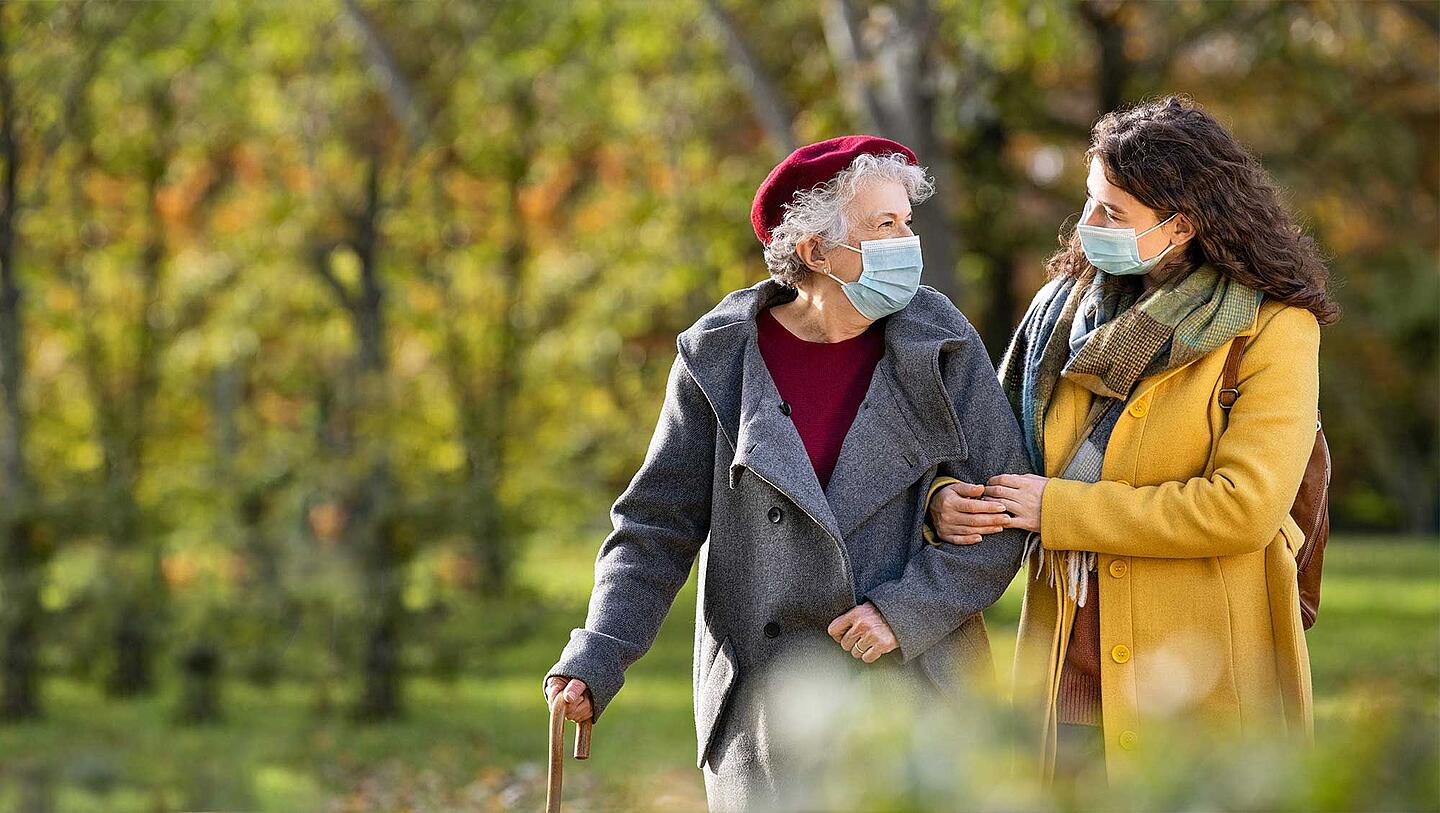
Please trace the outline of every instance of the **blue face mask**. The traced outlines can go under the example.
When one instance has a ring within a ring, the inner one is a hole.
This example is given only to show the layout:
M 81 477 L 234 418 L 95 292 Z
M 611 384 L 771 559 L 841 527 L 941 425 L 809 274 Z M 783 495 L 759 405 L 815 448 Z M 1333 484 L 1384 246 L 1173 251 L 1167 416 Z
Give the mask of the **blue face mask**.
M 860 250 L 843 243 L 837 244 L 862 255 L 862 273 L 856 281 L 846 283 L 827 271 L 821 271 L 840 284 L 847 297 L 861 315 L 873 322 L 906 306 L 918 290 L 923 265 L 919 237 L 913 236 L 862 241 Z
M 1139 255 L 1138 238 L 1163 225 L 1176 216 L 1178 212 L 1137 235 L 1133 228 L 1107 228 L 1086 224 L 1095 206 L 1094 199 L 1088 199 L 1079 222 L 1076 227 L 1084 253 L 1089 263 L 1102 271 L 1114 275 L 1135 275 L 1148 273 L 1174 247 L 1173 243 L 1149 260 L 1142 260 Z

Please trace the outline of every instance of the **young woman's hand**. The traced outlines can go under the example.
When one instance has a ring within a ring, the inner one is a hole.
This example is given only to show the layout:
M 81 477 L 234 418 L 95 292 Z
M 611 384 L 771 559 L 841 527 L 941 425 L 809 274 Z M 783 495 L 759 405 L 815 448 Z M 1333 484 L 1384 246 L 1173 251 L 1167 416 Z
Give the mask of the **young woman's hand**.
M 1005 527 L 1040 532 L 1042 496 L 1049 478 L 1031 474 L 1016 475 L 1012 474 L 1003 474 L 991 477 L 983 491 L 985 499 L 998 502 L 1009 514 L 1001 520 Z
M 953 544 L 969 545 L 982 541 L 984 535 L 1004 531 L 1005 507 L 997 501 L 982 499 L 986 488 L 982 485 L 963 482 L 949 484 L 937 491 L 931 500 L 928 511 L 932 527 L 943 541 Z

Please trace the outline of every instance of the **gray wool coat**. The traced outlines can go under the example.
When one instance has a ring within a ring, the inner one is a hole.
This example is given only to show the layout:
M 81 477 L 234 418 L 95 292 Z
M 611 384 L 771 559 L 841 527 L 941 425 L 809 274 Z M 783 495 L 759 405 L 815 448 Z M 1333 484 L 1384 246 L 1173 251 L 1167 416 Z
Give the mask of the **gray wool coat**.
M 939 473 L 981 484 L 997 473 L 1029 473 L 1019 428 L 976 330 L 944 294 L 927 285 L 885 325 L 885 349 L 824 491 L 758 349 L 756 317 L 762 308 L 795 298 L 795 290 L 768 279 L 730 294 L 679 336 L 661 413 L 642 466 L 610 510 L 613 528 L 599 549 L 585 627 L 574 630 L 558 661 L 546 674 L 581 678 L 590 688 L 596 724 L 623 683 L 625 670 L 646 652 L 697 558 L 700 563 L 693 670 L 697 755 L 711 809 L 739 809 L 773 802 L 785 784 L 787 757 L 774 729 L 780 711 L 761 686 L 779 670 L 796 669 L 801 654 L 826 660 L 830 667 L 893 681 L 908 691 L 956 703 L 970 681 L 995 676 L 982 611 L 998 599 L 1021 565 L 1024 531 L 1004 530 L 975 545 L 926 544 L 922 533 L 927 489 Z M 868 599 L 881 611 L 900 646 L 870 665 L 849 656 L 825 632 L 833 619 Z M 604 734 L 597 734 L 596 757 L 603 758 Z

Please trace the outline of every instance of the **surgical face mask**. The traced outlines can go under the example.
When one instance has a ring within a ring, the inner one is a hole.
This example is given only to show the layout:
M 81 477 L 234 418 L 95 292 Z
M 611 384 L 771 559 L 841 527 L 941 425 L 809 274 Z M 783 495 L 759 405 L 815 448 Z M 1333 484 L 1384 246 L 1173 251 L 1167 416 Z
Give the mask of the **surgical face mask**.
M 913 236 L 862 241 L 860 250 L 843 243 L 837 244 L 862 255 L 862 273 L 856 281 L 846 283 L 828 271 L 821 271 L 836 281 L 859 313 L 873 322 L 906 306 L 918 290 L 923 265 L 919 237 Z
M 1107 228 L 1086 224 L 1095 207 L 1094 199 L 1088 199 L 1076 229 L 1087 260 L 1099 270 L 1114 275 L 1135 275 L 1148 273 L 1174 246 L 1173 242 L 1157 255 L 1147 260 L 1142 260 L 1139 255 L 1138 238 L 1163 225 L 1176 216 L 1178 212 L 1137 235 L 1133 228 Z

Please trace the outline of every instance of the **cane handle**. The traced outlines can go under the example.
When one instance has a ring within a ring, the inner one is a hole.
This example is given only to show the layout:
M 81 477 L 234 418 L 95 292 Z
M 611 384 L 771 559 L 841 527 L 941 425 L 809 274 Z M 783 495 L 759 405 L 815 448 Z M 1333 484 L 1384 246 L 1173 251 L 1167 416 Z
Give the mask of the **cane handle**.
M 562 794 L 563 772 L 563 744 L 566 702 L 562 691 L 557 691 L 550 701 L 548 780 L 545 813 L 558 813 Z M 574 757 L 581 760 L 589 758 L 592 727 L 592 720 L 578 721 Z

